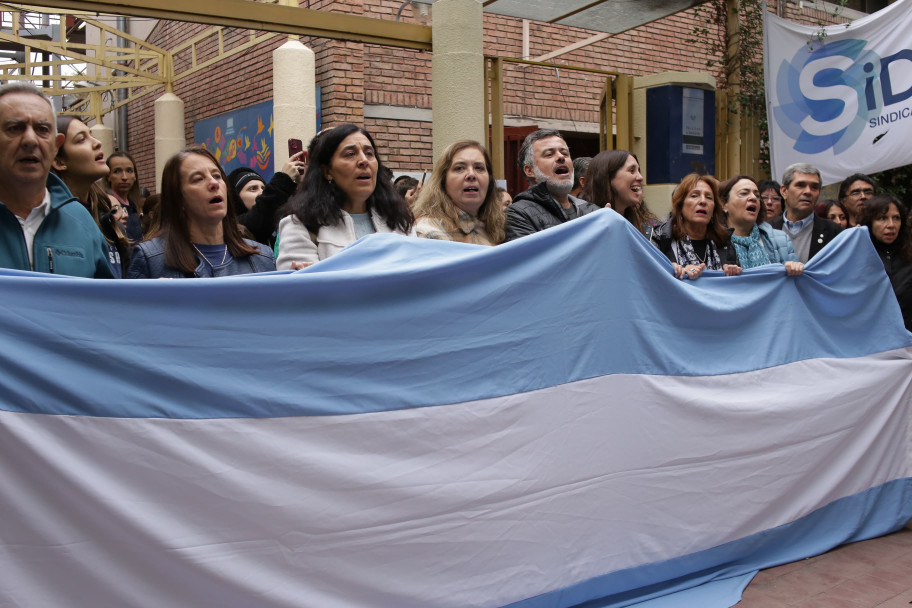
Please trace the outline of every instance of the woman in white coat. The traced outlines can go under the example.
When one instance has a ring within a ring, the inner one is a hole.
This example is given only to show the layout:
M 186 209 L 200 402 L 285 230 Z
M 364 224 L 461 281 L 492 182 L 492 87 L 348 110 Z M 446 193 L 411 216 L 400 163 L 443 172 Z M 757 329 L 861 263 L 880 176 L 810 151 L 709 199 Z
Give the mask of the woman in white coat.
M 349 244 L 366 235 L 379 232 L 394 232 L 406 235 L 414 235 L 412 214 L 389 180 L 383 178 L 382 166 L 373 140 L 367 131 L 353 124 L 344 124 L 319 134 L 311 145 L 310 162 L 300 191 L 289 202 L 290 214 L 279 222 L 277 269 L 299 269 L 332 256 Z

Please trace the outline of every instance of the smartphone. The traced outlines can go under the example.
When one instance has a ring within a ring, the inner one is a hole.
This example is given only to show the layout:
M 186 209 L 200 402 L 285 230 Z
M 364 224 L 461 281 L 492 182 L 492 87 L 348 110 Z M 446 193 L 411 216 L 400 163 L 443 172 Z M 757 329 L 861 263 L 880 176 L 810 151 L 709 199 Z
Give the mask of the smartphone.
M 301 139 L 292 138 L 288 138 L 288 153 L 290 157 L 302 151 L 303 149 L 303 145 Z

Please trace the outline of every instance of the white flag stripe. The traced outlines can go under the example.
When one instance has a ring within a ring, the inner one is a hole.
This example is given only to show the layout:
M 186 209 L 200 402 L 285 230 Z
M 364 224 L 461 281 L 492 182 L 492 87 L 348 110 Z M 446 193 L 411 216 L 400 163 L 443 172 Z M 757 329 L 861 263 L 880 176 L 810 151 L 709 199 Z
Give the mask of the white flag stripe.
M 443 406 L 356 415 L 214 420 L 97 418 L 0 412 L 0 466 L 6 486 L 0 500 L 0 570 L 13 584 L 0 594 L 5 600 L 31 606 L 46 605 L 111 605 L 114 597 L 131 606 L 500 606 L 618 571 L 694 553 L 785 524 L 839 499 L 912 474 L 910 396 L 912 351 L 906 349 L 852 359 L 814 359 L 752 372 L 706 377 L 611 375 L 507 397 Z

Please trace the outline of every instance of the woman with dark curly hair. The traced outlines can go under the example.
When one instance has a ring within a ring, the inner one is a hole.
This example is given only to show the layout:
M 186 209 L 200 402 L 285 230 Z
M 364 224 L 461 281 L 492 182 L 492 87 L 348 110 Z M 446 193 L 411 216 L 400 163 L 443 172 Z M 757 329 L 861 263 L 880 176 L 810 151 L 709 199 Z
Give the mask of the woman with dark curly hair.
M 611 150 L 601 152 L 590 161 L 586 174 L 585 185 L 579 198 L 601 207 L 609 206 L 635 226 L 643 234 L 658 223 L 658 219 L 648 208 L 644 200 L 644 179 L 639 166 L 637 157 L 626 150 Z
M 429 181 L 422 189 L 414 207 L 416 219 L 416 232 L 419 237 L 484 245 L 496 245 L 502 243 L 505 237 L 504 227 L 505 221 L 504 207 L 496 190 L 492 172 L 492 161 L 481 143 L 466 139 L 448 146 L 436 163 Z
M 912 236 L 909 229 L 908 209 L 896 196 L 878 195 L 867 200 L 864 204 L 860 225 L 867 227 L 872 241 L 883 263 L 900 306 L 906 329 L 912 332 Z
M 650 239 L 675 265 L 675 275 L 679 278 L 697 279 L 705 269 L 724 271 L 727 276 L 737 276 L 742 271 L 732 245 L 718 194 L 718 181 L 712 176 L 693 173 L 684 177 L 672 195 L 672 210 L 670 219 L 650 232 Z
M 412 214 L 389 180 L 381 178 L 383 167 L 372 138 L 366 130 L 353 124 L 344 124 L 319 134 L 312 144 L 309 165 L 300 190 L 289 202 L 292 213 L 279 222 L 278 269 L 299 269 L 329 257 L 363 236 L 378 232 L 395 232 L 406 235 L 414 235 Z

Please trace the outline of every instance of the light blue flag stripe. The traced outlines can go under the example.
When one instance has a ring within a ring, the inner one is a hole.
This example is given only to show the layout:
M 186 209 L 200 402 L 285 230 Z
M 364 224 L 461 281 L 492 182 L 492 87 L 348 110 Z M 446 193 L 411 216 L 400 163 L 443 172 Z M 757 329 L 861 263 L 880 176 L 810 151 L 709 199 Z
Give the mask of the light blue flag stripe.
M 837 500 L 796 521 L 694 554 L 616 572 L 550 593 L 511 604 L 507 608 L 556 608 L 570 606 L 577 608 L 617 608 L 642 603 L 650 608 L 726 608 L 738 602 L 742 590 L 758 570 L 818 555 L 840 545 L 877 537 L 901 529 L 912 516 L 912 477 L 889 482 L 860 493 Z
M 616 213 L 607 210 L 503 246 L 488 248 L 385 235 L 366 237 L 338 255 L 303 272 L 194 281 L 94 281 L 5 272 L 0 277 L 4 295 L 0 310 L 0 383 L 4 388 L 0 410 L 119 417 L 221 418 L 365 413 L 455 403 L 520 393 L 610 374 L 703 375 L 731 374 L 820 357 L 858 357 L 909 346 L 912 336 L 904 328 L 888 279 L 864 229 L 847 230 L 809 264 L 803 277 L 786 278 L 781 265 L 754 269 L 735 279 L 710 272 L 695 282 L 674 280 L 667 260 Z

